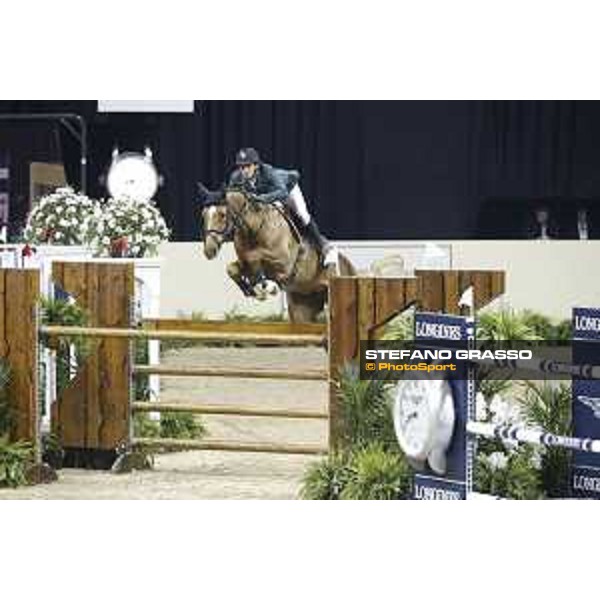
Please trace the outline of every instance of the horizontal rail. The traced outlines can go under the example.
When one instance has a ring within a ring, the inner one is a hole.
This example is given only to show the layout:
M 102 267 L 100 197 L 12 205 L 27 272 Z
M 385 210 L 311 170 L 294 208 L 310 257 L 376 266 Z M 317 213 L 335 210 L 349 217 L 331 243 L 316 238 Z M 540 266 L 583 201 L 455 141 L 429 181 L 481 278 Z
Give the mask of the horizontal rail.
M 528 443 L 549 447 L 561 447 L 585 452 L 596 453 L 600 453 L 600 440 L 588 438 L 579 438 L 557 435 L 550 433 L 533 429 L 514 426 L 499 426 L 488 423 L 473 421 L 467 422 L 467 431 L 472 435 L 501 440 Z
M 328 414 L 325 412 L 305 410 L 293 410 L 274 408 L 256 408 L 244 406 L 222 405 L 182 404 L 155 402 L 133 402 L 131 406 L 133 412 L 187 412 L 197 414 L 231 415 L 244 416 L 271 417 L 285 418 L 312 419 L 328 419 Z
M 251 369 L 211 367 L 178 367 L 151 365 L 135 365 L 134 370 L 135 374 L 194 377 L 202 376 L 213 377 L 264 379 L 307 380 L 327 380 L 328 376 L 325 371 L 309 370 L 273 369 L 267 369 L 259 368 Z
M 190 319 L 143 319 L 143 328 L 150 329 L 176 331 L 180 330 L 202 332 L 239 333 L 283 334 L 287 335 L 308 334 L 325 336 L 327 332 L 327 326 L 323 323 L 262 322 L 244 321 L 230 321 L 208 320 L 198 321 Z
M 72 336 L 98 338 L 163 339 L 195 340 L 201 342 L 242 342 L 260 345 L 302 346 L 323 344 L 325 338 L 321 335 L 315 334 L 288 334 L 266 333 L 252 333 L 244 332 L 240 333 L 226 332 L 190 331 L 181 330 L 177 331 L 140 329 L 93 327 L 61 326 L 41 326 L 40 333 L 50 336 Z
M 207 450 L 241 452 L 269 453 L 286 454 L 319 455 L 323 455 L 328 453 L 328 449 L 324 447 L 296 444 L 283 444 L 248 442 L 239 442 L 208 440 L 204 441 L 200 440 L 170 439 L 164 438 L 134 438 L 132 443 L 133 447 L 152 449 L 179 450 Z

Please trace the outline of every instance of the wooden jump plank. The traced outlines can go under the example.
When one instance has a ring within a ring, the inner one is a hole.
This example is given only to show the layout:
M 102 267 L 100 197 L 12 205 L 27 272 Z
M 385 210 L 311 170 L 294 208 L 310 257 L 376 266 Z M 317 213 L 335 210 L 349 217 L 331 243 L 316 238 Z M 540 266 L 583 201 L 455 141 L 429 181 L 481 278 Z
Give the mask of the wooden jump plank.
M 50 336 L 74 336 L 104 338 L 121 338 L 154 339 L 160 340 L 169 339 L 192 340 L 207 342 L 234 342 L 273 345 L 291 346 L 320 345 L 324 343 L 324 336 L 316 334 L 276 334 L 215 332 L 175 331 L 136 329 L 123 328 L 101 327 L 51 326 L 40 327 L 40 332 Z
M 504 292 L 505 278 L 504 272 L 489 270 L 416 270 L 415 274 L 419 280 L 420 296 L 419 306 L 422 311 L 443 312 L 450 314 L 460 314 L 464 312 L 458 304 L 463 292 L 472 285 L 474 289 L 474 308 L 479 309 L 485 306 Z
M 190 376 L 195 377 L 199 376 L 262 379 L 307 380 L 327 380 L 328 376 L 327 372 L 318 370 L 306 370 L 302 371 L 289 369 L 268 369 L 260 368 L 248 369 L 232 368 L 210 367 L 173 367 L 153 365 L 136 365 L 134 368 L 134 373 L 139 374 L 151 375 L 180 376 Z
M 324 455 L 328 453 L 328 449 L 325 447 L 297 444 L 257 443 L 259 442 L 241 442 L 210 440 L 193 440 L 158 438 L 138 438 L 133 440 L 133 447 L 152 449 L 181 450 L 207 450 L 241 452 L 289 454 L 318 455 Z
M 283 418 L 314 419 L 328 419 L 328 414 L 324 412 L 304 410 L 289 410 L 274 408 L 257 408 L 244 406 L 222 405 L 180 404 L 156 402 L 132 402 L 132 412 L 187 412 L 195 414 L 233 415 L 240 416 L 274 417 Z
M 324 323 L 302 323 L 280 322 L 226 321 L 212 320 L 200 321 L 189 319 L 162 319 L 143 319 L 142 324 L 145 329 L 151 329 L 173 331 L 182 331 L 240 333 L 283 334 L 309 334 L 326 336 L 328 326 Z

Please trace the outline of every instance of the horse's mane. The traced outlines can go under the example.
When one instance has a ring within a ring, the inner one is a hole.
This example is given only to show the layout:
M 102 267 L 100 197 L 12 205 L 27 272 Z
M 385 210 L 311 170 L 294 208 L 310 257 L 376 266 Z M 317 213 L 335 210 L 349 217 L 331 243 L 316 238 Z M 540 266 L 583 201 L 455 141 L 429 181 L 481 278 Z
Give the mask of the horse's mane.
M 269 223 L 277 222 L 282 220 L 288 225 L 291 234 L 299 243 L 301 240 L 301 236 L 296 225 L 284 209 L 277 204 L 258 201 L 253 199 L 251 194 L 247 190 L 240 186 L 233 185 L 226 188 L 223 198 L 223 203 L 227 205 L 226 196 L 230 193 L 237 193 L 243 195 L 246 201 L 250 206 L 254 214 L 258 213 Z

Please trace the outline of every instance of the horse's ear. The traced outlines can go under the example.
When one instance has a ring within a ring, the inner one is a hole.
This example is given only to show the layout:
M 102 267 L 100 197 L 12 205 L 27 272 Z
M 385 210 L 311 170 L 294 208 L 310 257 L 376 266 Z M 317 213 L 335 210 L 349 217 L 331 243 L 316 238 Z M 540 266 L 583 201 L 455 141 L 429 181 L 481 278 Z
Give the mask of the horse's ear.
M 198 181 L 196 184 L 198 196 L 197 195 L 198 200 L 201 205 L 206 205 L 207 201 L 210 196 L 210 191 L 202 182 Z
M 197 182 L 198 194 L 198 199 L 203 207 L 222 204 L 223 200 L 225 196 L 225 192 L 224 188 L 215 191 L 211 191 L 205 186 L 201 182 Z

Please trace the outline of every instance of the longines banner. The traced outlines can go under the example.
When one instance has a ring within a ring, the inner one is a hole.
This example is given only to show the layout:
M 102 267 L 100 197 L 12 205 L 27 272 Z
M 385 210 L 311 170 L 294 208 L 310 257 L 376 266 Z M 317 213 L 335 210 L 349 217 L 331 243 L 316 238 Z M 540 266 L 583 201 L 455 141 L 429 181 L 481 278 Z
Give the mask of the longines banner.
M 466 432 L 469 402 L 474 403 L 474 391 L 473 380 L 469 381 L 470 370 L 466 360 L 455 364 L 457 369 L 447 372 L 447 379 L 435 381 L 424 374 L 425 385 L 430 387 L 429 396 L 425 398 L 426 406 L 409 407 L 404 416 L 406 426 L 416 425 L 414 435 L 418 435 L 426 425 L 421 425 L 415 413 L 422 411 L 428 412 L 430 417 L 429 427 L 431 434 L 429 445 L 421 453 L 422 460 L 411 460 L 416 470 L 413 493 L 416 500 L 434 500 L 438 499 L 457 500 L 466 499 L 472 475 L 468 471 L 468 452 L 472 451 Z M 430 342 L 453 340 L 455 350 L 467 350 L 473 338 L 472 322 L 464 317 L 418 312 L 415 316 L 415 341 L 426 346 Z M 403 398 L 397 397 L 397 406 Z M 400 428 L 396 418 L 396 429 Z
M 574 377 L 572 385 L 572 412 L 574 437 L 600 439 L 600 380 Z M 600 350 L 600 309 L 582 308 L 573 308 L 573 356 L 575 362 L 584 363 L 599 363 L 598 357 Z M 588 453 L 575 450 L 573 454 L 572 481 L 572 492 L 575 497 L 591 498 L 600 499 L 600 454 Z

